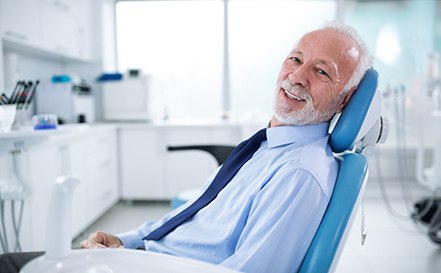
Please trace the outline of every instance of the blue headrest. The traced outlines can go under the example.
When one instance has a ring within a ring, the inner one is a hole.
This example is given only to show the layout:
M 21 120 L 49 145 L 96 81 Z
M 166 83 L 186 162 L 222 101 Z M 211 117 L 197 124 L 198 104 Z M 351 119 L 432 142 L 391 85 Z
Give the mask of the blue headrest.
M 330 135 L 329 143 L 333 152 L 338 153 L 352 149 L 358 139 L 357 138 L 362 127 L 376 92 L 378 83 L 378 72 L 372 68 L 369 68 L 366 72 L 358 87 L 343 110 L 335 125 L 335 126 Z

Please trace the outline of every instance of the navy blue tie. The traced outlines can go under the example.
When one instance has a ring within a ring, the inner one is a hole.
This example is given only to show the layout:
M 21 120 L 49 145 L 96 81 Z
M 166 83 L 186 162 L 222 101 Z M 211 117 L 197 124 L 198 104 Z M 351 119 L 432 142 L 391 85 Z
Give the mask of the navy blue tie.
M 226 186 L 239 170 L 252 156 L 257 150 L 259 148 L 262 141 L 266 140 L 266 129 L 262 129 L 248 139 L 242 142 L 233 150 L 226 160 L 208 188 L 194 203 L 170 219 L 161 226 L 144 237 L 143 240 L 159 240 L 175 229 L 177 227 L 195 214 L 201 209 L 206 206 L 217 197 L 218 193 Z

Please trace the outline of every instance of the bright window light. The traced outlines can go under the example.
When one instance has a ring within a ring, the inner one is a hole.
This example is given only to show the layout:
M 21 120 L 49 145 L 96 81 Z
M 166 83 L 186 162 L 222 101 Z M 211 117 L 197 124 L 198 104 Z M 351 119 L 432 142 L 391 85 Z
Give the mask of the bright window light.
M 223 3 L 219 1 L 119 1 L 116 6 L 117 26 L 118 66 L 122 72 L 130 68 L 140 68 L 144 73 L 152 75 L 156 80 L 156 92 L 162 92 L 165 110 L 171 118 L 216 117 L 220 116 L 222 81 L 223 11 Z
M 265 117 L 272 115 L 272 104 L 276 80 L 278 73 L 283 61 L 295 43 L 305 33 L 323 25 L 326 20 L 334 20 L 337 6 L 335 1 L 233 1 L 229 1 L 230 45 L 230 56 L 232 112 L 242 118 L 253 118 L 257 115 Z
M 377 56 L 380 60 L 389 65 L 394 65 L 401 51 L 401 47 L 399 41 L 399 35 L 397 29 L 391 25 L 385 25 L 380 31 L 378 35 L 377 42 Z
M 129 68 L 140 68 L 143 72 L 154 76 L 159 82 L 157 91 L 163 94 L 165 101 L 164 106 L 167 110 L 170 118 L 220 118 L 222 109 L 223 49 L 223 1 L 118 1 L 116 7 L 117 27 L 118 65 L 121 72 Z M 306 32 L 323 24 L 325 20 L 335 19 L 337 1 L 294 0 L 276 1 L 269 0 L 251 1 L 229 0 L 228 5 L 229 37 L 230 83 L 231 113 L 233 117 L 243 118 L 248 115 L 254 117 L 258 114 L 269 118 L 272 113 L 272 101 L 277 74 L 284 59 L 295 42 Z

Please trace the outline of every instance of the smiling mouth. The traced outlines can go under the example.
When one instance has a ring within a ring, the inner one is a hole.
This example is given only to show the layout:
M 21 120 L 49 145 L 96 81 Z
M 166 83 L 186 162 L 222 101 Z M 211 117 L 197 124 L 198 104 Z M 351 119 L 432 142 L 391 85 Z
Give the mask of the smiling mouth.
M 288 98 L 294 100 L 301 101 L 305 101 L 305 100 L 297 96 L 290 93 L 284 89 L 282 88 L 283 91 Z

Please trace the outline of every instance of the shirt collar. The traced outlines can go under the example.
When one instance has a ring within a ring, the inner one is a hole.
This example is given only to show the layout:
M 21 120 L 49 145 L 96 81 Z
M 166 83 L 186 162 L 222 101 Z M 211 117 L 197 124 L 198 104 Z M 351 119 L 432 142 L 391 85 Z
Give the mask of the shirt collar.
M 308 142 L 322 138 L 328 135 L 329 122 L 322 123 L 309 125 L 302 125 L 282 126 L 272 127 L 267 129 L 267 133 L 268 147 L 271 148 L 288 144 L 294 143 L 300 141 L 304 141 Z

